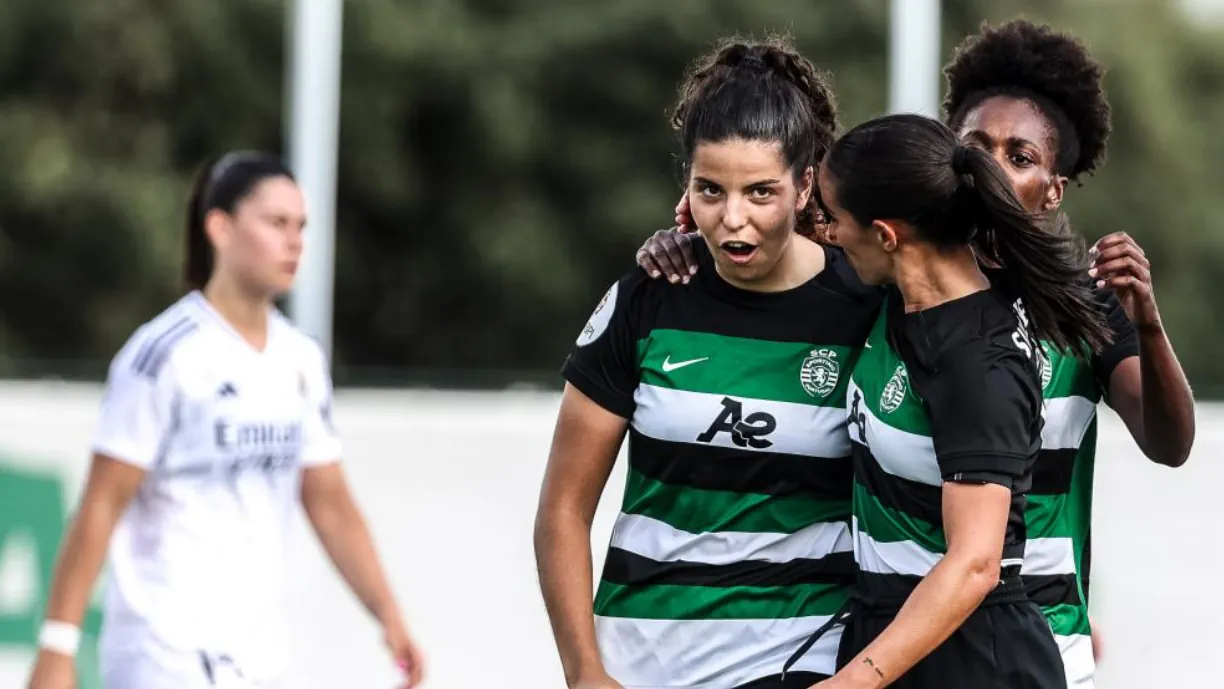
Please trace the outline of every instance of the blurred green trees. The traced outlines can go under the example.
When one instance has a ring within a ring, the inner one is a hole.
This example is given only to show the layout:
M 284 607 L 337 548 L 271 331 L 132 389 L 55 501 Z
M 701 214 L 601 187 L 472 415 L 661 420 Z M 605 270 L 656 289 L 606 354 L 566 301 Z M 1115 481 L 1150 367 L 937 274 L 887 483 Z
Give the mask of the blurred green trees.
M 635 249 L 646 235 L 669 223 L 679 190 L 673 140 L 665 118 L 684 67 L 722 34 L 787 32 L 815 63 L 832 72 L 845 124 L 884 112 L 887 87 L 887 0 L 832 1 L 642 0 L 365 0 L 347 3 L 343 76 L 335 335 L 338 379 L 409 381 L 428 375 L 437 384 L 488 384 L 533 376 L 549 380 L 606 285 L 631 266 Z M 285 3 L 262 0 L 70 2 L 66 0 L 11 0 L 0 5 L 0 375 L 38 371 L 97 376 L 132 329 L 179 294 L 183 200 L 196 165 L 210 154 L 233 147 L 282 149 Z M 1224 322 L 1224 301 L 1209 296 L 1224 259 L 1224 222 L 1215 188 L 1224 176 L 1224 140 L 1215 135 L 1224 111 L 1224 31 L 1193 24 L 1170 3 L 944 0 L 944 44 L 947 51 L 984 19 L 999 21 L 1023 12 L 1080 34 L 1107 65 L 1116 126 L 1107 166 L 1067 196 L 1075 226 L 1091 237 L 1122 229 L 1137 237 L 1152 259 L 1162 310 L 1177 347 L 1199 390 L 1224 389 L 1224 358 L 1214 358 L 1216 322 Z

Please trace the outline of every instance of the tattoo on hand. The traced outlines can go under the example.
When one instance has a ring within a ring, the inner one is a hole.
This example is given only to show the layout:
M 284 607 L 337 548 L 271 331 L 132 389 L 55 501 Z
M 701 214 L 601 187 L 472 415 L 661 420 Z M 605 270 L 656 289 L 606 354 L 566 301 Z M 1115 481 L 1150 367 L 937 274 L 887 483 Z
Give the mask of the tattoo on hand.
M 870 667 L 882 680 L 884 677 L 884 673 L 874 662 L 870 657 L 864 657 L 863 663 Z

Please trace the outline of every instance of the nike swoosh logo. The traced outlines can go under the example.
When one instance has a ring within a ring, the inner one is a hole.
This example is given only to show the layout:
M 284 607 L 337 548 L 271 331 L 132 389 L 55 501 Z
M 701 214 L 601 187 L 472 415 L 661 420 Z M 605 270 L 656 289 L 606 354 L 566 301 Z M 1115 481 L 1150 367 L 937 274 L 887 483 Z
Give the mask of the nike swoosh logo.
M 662 364 L 661 368 L 663 372 L 670 372 L 680 368 L 705 361 L 710 358 L 706 357 L 673 363 L 670 362 L 670 354 Z

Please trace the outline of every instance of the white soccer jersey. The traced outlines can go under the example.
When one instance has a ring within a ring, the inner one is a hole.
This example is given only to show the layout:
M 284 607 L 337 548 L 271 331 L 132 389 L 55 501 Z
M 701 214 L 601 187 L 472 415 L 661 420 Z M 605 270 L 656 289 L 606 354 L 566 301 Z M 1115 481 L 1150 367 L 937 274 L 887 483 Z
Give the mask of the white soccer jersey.
M 288 663 L 285 599 L 288 538 L 299 495 L 300 469 L 338 460 L 342 449 L 330 421 L 331 383 L 322 349 L 276 312 L 271 316 L 266 347 L 261 353 L 252 347 L 195 291 L 139 329 L 112 361 L 93 451 L 145 469 L 148 474 L 112 538 L 109 556 L 110 577 L 101 642 L 104 666 L 157 655 L 200 657 L 200 673 L 211 671 L 205 658 L 228 658 L 247 678 L 280 677 Z

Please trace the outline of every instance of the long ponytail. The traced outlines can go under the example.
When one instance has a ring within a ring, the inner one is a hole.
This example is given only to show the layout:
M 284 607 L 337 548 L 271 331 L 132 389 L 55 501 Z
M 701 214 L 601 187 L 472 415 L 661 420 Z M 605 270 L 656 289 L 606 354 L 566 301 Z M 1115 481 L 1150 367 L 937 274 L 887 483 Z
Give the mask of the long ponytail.
M 824 163 L 836 184 L 838 201 L 864 227 L 879 219 L 905 220 L 923 240 L 942 248 L 975 247 L 980 256 L 1003 266 L 1006 278 L 1023 302 L 1034 334 L 1062 350 L 1081 355 L 1086 347 L 1097 352 L 1111 339 L 1101 311 L 1096 307 L 1088 281 L 1086 262 L 1069 232 L 1048 232 L 1041 227 L 1042 219 L 1025 211 L 1006 175 L 986 151 L 962 145 L 946 124 L 915 114 L 895 114 L 857 125 L 835 142 Z
M 1039 220 L 1023 208 L 1010 181 L 989 153 L 979 148 L 957 144 L 950 163 L 976 201 L 977 249 L 988 259 L 1004 267 L 1025 306 L 1035 335 L 1065 352 L 1078 353 L 1085 344 L 1092 352 L 1099 352 L 1110 339 L 1110 332 L 1102 313 L 1095 304 L 1086 276 L 1088 267 L 1081 242 L 1069 232 L 1052 232 L 1039 227 Z
M 184 281 L 188 290 L 202 290 L 211 277 L 215 260 L 212 245 L 206 234 L 204 226 L 207 200 L 205 197 L 208 192 L 212 171 L 221 157 L 214 157 L 205 163 L 197 173 L 186 208 L 186 226 L 184 276 Z

